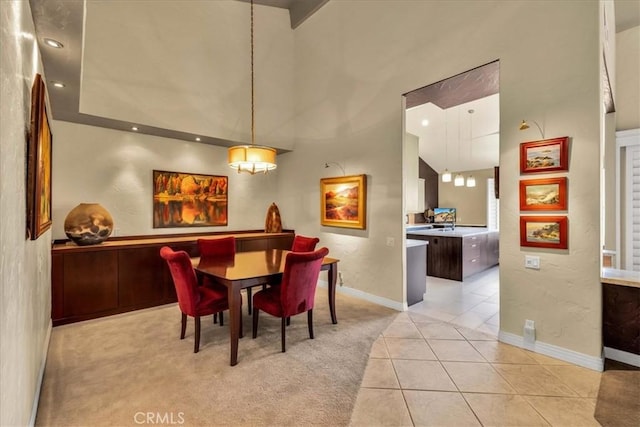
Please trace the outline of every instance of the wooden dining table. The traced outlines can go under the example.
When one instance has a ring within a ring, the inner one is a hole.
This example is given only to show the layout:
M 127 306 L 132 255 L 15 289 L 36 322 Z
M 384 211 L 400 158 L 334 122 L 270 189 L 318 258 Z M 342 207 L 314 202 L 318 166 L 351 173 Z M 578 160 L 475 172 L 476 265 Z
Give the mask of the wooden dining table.
M 259 251 L 239 252 L 232 257 L 207 259 L 192 258 L 192 263 L 197 273 L 209 277 L 216 282 L 226 286 L 228 291 L 229 312 L 230 318 L 229 326 L 230 334 L 230 366 L 237 365 L 239 340 L 241 333 L 241 290 L 250 287 L 258 285 L 280 283 L 284 271 L 286 256 L 290 251 L 277 249 L 268 249 Z M 332 323 L 337 325 L 337 320 L 335 308 L 335 293 L 337 274 L 337 267 L 338 259 L 325 257 L 320 270 L 328 271 L 328 301 Z

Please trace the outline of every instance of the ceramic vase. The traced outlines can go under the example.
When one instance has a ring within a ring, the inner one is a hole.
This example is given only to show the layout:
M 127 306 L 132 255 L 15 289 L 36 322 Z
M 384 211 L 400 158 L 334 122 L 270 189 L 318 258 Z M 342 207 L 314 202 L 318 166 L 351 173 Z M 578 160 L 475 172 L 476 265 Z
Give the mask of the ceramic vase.
M 113 230 L 113 220 L 109 212 L 98 203 L 81 203 L 71 210 L 66 217 L 64 224 L 64 230 L 67 237 L 77 244 L 83 246 L 88 245 L 92 245 L 101 243 L 109 237 Z

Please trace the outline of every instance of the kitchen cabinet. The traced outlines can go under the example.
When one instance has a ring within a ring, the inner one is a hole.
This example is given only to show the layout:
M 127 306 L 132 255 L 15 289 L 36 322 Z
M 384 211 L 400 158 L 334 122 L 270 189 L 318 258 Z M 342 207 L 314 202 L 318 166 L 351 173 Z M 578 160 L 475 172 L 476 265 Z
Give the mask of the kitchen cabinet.
M 413 231 L 407 231 L 407 238 L 424 240 L 428 241 L 426 260 L 427 270 L 427 275 L 453 280 L 461 281 L 470 276 L 498 264 L 499 250 L 499 232 L 469 227 L 460 227 L 450 231 L 444 231 L 436 229 Z
M 421 240 L 407 240 L 406 244 L 407 286 L 407 304 L 410 306 L 423 300 L 426 289 L 426 265 L 425 260 L 427 256 L 427 250 L 428 242 Z

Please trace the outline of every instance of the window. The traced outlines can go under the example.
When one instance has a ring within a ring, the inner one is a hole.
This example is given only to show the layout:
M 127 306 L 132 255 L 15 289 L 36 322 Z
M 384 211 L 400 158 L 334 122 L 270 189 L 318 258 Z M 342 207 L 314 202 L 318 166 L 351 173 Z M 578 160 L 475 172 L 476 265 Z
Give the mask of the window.
M 487 183 L 487 226 L 489 230 L 499 230 L 499 199 L 495 199 L 494 182 L 494 178 L 488 178 Z

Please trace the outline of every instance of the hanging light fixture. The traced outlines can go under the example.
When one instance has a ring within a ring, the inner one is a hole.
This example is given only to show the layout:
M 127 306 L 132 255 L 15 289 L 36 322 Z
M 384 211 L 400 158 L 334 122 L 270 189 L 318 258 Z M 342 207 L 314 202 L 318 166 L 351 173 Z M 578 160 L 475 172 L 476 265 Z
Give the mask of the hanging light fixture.
M 276 169 L 276 150 L 269 147 L 255 145 L 255 118 L 254 85 L 254 1 L 251 0 L 251 85 L 251 145 L 241 145 L 228 148 L 228 163 L 231 168 L 235 169 L 238 173 L 247 172 L 251 174 L 264 173 Z
M 466 183 L 466 187 L 474 187 L 476 186 L 476 182 L 474 177 L 472 176 L 474 175 L 469 175 L 471 176 L 467 177 Z
M 456 175 L 454 181 L 454 186 L 458 187 L 459 186 L 464 186 L 465 184 L 465 180 L 463 176 L 459 173 L 457 174 Z
M 473 113 L 476 111 L 473 109 L 469 109 L 468 112 L 470 116 L 470 126 L 469 147 L 469 152 L 470 160 L 472 157 L 472 153 L 471 144 L 473 140 Z M 466 187 L 475 187 L 476 183 L 475 179 L 473 175 L 469 175 L 466 180 Z
M 444 111 L 445 115 L 445 142 L 444 140 L 445 148 L 445 163 L 448 162 L 448 140 L 447 125 L 446 114 L 446 110 Z M 450 173 L 446 167 L 445 170 L 443 174 L 442 175 L 442 182 L 447 183 L 452 181 L 452 176 L 451 171 Z

